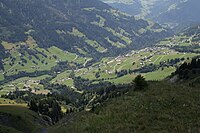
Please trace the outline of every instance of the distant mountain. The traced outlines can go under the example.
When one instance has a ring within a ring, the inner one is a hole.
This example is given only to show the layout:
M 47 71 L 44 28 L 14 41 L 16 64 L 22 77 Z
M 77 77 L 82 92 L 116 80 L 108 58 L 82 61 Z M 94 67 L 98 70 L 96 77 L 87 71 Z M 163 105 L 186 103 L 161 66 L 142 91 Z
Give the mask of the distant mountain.
M 198 0 L 180 0 L 175 3 L 169 6 L 170 7 L 166 10 L 168 11 L 163 12 L 156 17 L 155 20 L 157 20 L 159 22 L 164 23 L 181 24 L 198 23 L 200 22 L 200 17 L 199 15 L 200 11 L 199 4 L 200 6 L 200 1 Z
M 104 2 L 117 9 L 119 9 L 119 10 L 131 15 L 136 15 L 140 14 L 143 7 L 142 6 L 141 2 L 137 0 L 122 0 L 124 1 L 116 0 L 101 0 Z
M 22 42 L 26 42 L 27 38 L 31 37 L 35 40 L 39 47 L 46 48 L 53 46 L 60 48 L 60 49 L 86 56 L 98 57 L 95 55 L 99 55 L 101 56 L 118 54 L 131 48 L 138 48 L 153 44 L 157 40 L 166 36 L 169 35 L 167 31 L 157 24 L 141 20 L 136 20 L 135 18 L 121 12 L 112 8 L 103 2 L 91 0 L 14 0 L 0 0 L 0 42 L 17 43 Z M 1 57 L 6 56 L 4 46 L 4 49 L 0 44 L 0 51 Z M 9 54 L 9 50 L 6 53 Z
M 198 0 L 130 0 L 127 2 L 117 2 L 114 0 L 104 0 L 102 1 L 107 2 L 112 6 L 132 15 L 134 15 L 140 17 L 149 18 L 162 24 L 167 24 L 174 27 L 175 26 L 182 24 L 184 24 L 200 22 L 199 11 L 200 13 L 200 7 L 199 9 L 200 1 Z

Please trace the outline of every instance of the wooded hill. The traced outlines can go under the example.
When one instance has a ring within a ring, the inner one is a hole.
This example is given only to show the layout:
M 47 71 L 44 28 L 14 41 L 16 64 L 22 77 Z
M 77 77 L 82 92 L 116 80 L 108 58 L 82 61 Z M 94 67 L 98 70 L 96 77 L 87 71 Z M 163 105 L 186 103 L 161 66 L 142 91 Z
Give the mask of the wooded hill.
M 33 37 L 38 45 L 43 48 L 48 48 L 51 46 L 57 46 L 58 48 L 79 54 L 89 55 L 94 57 L 94 55 L 113 55 L 118 54 L 130 48 L 140 48 L 148 45 L 152 45 L 155 41 L 170 34 L 167 31 L 157 24 L 148 22 L 143 20 L 137 20 L 130 16 L 118 11 L 99 1 L 89 0 L 56 0 L 58 1 L 50 0 L 14 0 L 16 1 L 8 0 L 5 1 L 0 1 L 0 31 L 1 29 L 0 38 L 0 42 L 4 41 L 16 43 L 25 41 L 29 36 Z M 5 55 L 4 48 L 0 45 L 1 48 L 0 53 L 2 59 Z

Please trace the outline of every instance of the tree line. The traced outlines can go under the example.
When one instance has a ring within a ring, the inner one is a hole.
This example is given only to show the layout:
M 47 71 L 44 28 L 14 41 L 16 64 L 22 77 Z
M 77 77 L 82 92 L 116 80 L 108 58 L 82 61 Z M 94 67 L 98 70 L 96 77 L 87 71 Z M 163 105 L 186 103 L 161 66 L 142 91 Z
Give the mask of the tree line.
M 200 58 L 198 57 L 194 57 L 196 58 L 193 58 L 191 62 L 187 63 L 188 62 L 184 62 L 176 71 L 176 72 L 174 73 L 179 75 L 179 78 L 183 79 L 187 79 L 196 75 L 199 75 L 200 73 Z

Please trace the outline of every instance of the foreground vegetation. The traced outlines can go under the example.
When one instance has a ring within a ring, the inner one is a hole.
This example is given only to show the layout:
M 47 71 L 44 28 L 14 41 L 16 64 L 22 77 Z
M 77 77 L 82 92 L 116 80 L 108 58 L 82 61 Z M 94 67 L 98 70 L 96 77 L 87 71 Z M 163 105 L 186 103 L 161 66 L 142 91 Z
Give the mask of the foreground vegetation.
M 184 84 L 180 83 L 176 84 L 170 83 L 166 81 L 160 82 L 150 82 L 149 87 L 141 91 L 136 91 L 130 90 L 127 94 L 120 97 L 114 98 L 107 102 L 103 103 L 103 105 L 92 112 L 84 112 L 73 114 L 61 120 L 58 124 L 53 127 L 49 129 L 49 132 L 56 132 L 60 133 L 69 132 L 79 133 L 85 132 L 89 133 L 98 132 L 104 133 L 105 132 L 170 132 L 193 132 L 198 133 L 200 126 L 200 115 L 199 108 L 200 110 L 199 99 L 200 95 L 199 84 L 195 87 L 191 87 L 186 83 Z
M 148 82 L 148 86 L 143 89 L 136 90 L 131 87 L 125 88 L 126 92 L 121 95 L 115 97 L 113 94 L 106 98 L 106 101 L 102 102 L 100 106 L 96 107 L 90 111 L 73 112 L 66 115 L 57 123 L 53 126 L 43 119 L 44 117 L 40 117 L 35 113 L 31 111 L 23 105 L 1 105 L 0 107 L 1 121 L 0 132 L 8 132 L 12 133 L 23 132 L 32 132 L 65 133 L 65 132 L 80 133 L 86 132 L 89 133 L 100 132 L 98 133 L 109 132 L 125 132 L 129 133 L 136 132 L 191 132 L 198 133 L 200 126 L 200 115 L 199 108 L 200 110 L 200 105 L 198 104 L 200 95 L 200 89 L 199 91 L 200 84 L 195 82 L 195 86 L 191 86 L 191 83 L 195 80 L 180 81 L 173 83 L 167 80 L 163 81 L 155 82 Z M 111 91 L 115 93 L 115 90 Z
M 46 125 L 48 125 L 48 123 L 45 123 L 45 122 L 42 118 L 38 116 L 38 114 L 28 109 L 26 105 L 0 105 L 0 117 L 1 115 L 0 122 L 0 133 L 15 133 L 30 132 L 34 131 L 39 130 Z

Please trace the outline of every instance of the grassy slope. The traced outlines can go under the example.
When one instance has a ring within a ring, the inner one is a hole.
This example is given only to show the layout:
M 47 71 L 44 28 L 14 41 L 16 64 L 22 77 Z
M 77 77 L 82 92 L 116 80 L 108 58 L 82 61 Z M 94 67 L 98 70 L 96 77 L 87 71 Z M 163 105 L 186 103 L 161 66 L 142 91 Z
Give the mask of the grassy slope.
M 164 68 L 164 70 L 159 69 L 159 70 L 152 72 L 151 72 L 144 74 L 147 81 L 148 80 L 163 80 L 164 79 L 172 73 L 175 72 L 176 69 L 174 67 L 170 67 L 168 68 Z
M 199 111 L 200 107 L 199 100 L 200 94 L 199 85 L 195 88 L 191 88 L 185 85 L 185 86 L 174 84 L 166 83 L 162 82 L 155 82 L 151 83 L 148 89 L 141 91 L 131 91 L 127 94 L 121 97 L 115 98 L 107 102 L 101 107 L 95 111 L 97 113 L 83 112 L 75 115 L 77 119 L 66 118 L 67 123 L 65 125 L 65 119 L 61 122 L 62 124 L 51 129 L 48 131 L 57 133 L 72 132 L 81 133 L 85 132 L 89 133 L 100 132 L 104 133 L 105 132 L 127 132 L 125 133 L 132 132 L 198 132 L 200 127 L 200 113 Z
M 26 52 L 23 54 L 20 53 L 18 47 L 15 48 L 17 49 L 11 50 L 9 46 L 15 46 L 17 43 L 16 44 L 4 42 L 4 48 L 10 51 L 10 58 L 7 58 L 3 60 L 4 64 L 4 68 L 6 73 L 6 75 L 14 75 L 20 72 L 20 71 L 33 72 L 37 70 L 37 71 L 52 70 L 50 69 L 56 65 L 58 61 L 66 61 L 71 62 L 71 61 L 82 64 L 85 62 L 85 58 L 81 57 L 80 57 L 77 55 L 76 54 L 65 51 L 62 50 L 54 46 L 51 47 L 46 50 L 47 49 L 40 48 L 36 46 L 35 49 L 34 49 L 28 45 L 26 46 L 29 48 L 36 53 L 34 54 L 39 58 L 38 60 L 35 56 L 31 55 L 27 52 Z M 3 72 L 0 72 L 0 81 L 4 79 L 3 74 Z M 18 63 L 22 61 L 21 58 L 25 59 L 28 62 L 26 63 Z M 12 62 L 11 57 L 12 59 L 14 58 L 17 60 L 13 61 L 14 64 L 12 64 Z M 56 59 L 52 56 L 55 55 L 58 57 Z M 46 56 L 46 57 L 43 55 L 41 53 L 45 54 Z M 38 44 L 34 43 L 32 44 L 36 45 Z M 37 63 L 38 64 L 33 63 L 33 61 Z
M 21 133 L 21 132 L 11 127 L 8 127 L 0 125 L 0 132 L 3 133 Z
M 116 79 L 108 80 L 106 80 L 112 83 L 118 84 L 122 84 L 131 83 L 136 76 L 135 74 L 130 74 L 132 75 L 129 74 L 124 76 L 123 76 Z
M 0 105 L 0 116 L 1 114 L 0 123 L 0 133 L 7 132 L 13 133 L 20 132 L 31 132 L 41 127 L 40 122 L 39 124 L 40 119 L 37 114 L 31 111 L 24 105 Z
M 43 85 L 38 83 L 28 82 L 26 81 L 36 81 L 44 79 L 50 76 L 48 75 L 41 75 L 43 76 L 33 77 L 34 78 L 27 77 L 19 78 L 8 83 L 0 86 L 1 87 L 4 89 L 0 90 L 0 95 L 2 94 L 6 94 L 11 91 L 15 90 L 15 86 L 17 87 L 20 89 L 18 90 L 23 90 L 24 86 L 28 86 L 32 89 L 37 88 L 41 90 L 45 89 L 44 88 Z M 14 86 L 10 86 L 13 85 L 14 85 Z

